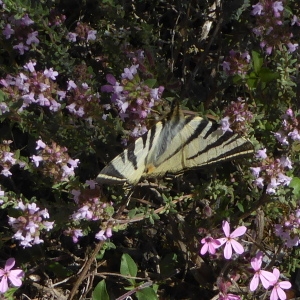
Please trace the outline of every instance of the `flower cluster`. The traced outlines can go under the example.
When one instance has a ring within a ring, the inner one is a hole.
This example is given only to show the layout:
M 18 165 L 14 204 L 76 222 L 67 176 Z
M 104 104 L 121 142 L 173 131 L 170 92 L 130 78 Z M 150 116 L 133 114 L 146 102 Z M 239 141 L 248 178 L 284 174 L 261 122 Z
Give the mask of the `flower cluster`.
M 67 96 L 67 100 L 69 104 L 66 107 L 70 113 L 78 117 L 82 117 L 86 119 L 91 119 L 99 107 L 100 96 L 96 93 L 93 93 L 87 83 L 82 83 L 77 85 L 74 81 L 70 80 L 68 81 Z
M 268 158 L 266 153 L 266 149 L 262 149 L 257 152 L 256 157 L 262 160 L 254 167 L 250 168 L 253 176 L 255 177 L 254 183 L 257 187 L 262 189 L 267 184 L 266 193 L 269 194 L 276 194 L 276 189 L 280 186 L 288 186 L 293 179 L 285 175 L 286 170 L 292 169 L 292 163 L 289 158 L 284 156 L 279 159 Z
M 61 26 L 64 22 L 66 20 L 66 16 L 60 13 L 55 9 L 52 9 L 50 12 L 48 20 L 49 22 L 49 26 Z
M 289 27 L 285 25 L 284 14 L 284 7 L 282 1 L 266 0 L 262 0 L 254 5 L 251 14 L 256 16 L 257 26 L 253 30 L 254 34 L 259 37 L 261 41 L 260 44 L 261 48 L 265 49 L 265 52 L 269 55 L 271 54 L 274 48 L 279 47 L 284 43 L 287 47 L 289 52 L 294 52 L 298 48 L 298 44 L 291 42 L 292 34 L 289 30 Z M 291 24 L 300 24 L 298 18 L 294 16 Z
M 232 256 L 232 248 L 236 253 L 241 254 L 245 251 L 243 247 L 240 243 L 236 241 L 236 238 L 240 236 L 245 234 L 246 230 L 247 230 L 245 226 L 241 226 L 236 229 L 231 233 L 230 232 L 230 226 L 228 222 L 227 221 L 223 221 L 222 226 L 225 235 L 226 236 L 221 238 L 215 239 L 209 236 L 206 236 L 208 237 L 202 239 L 201 242 L 203 245 L 200 251 L 200 254 L 203 255 L 207 252 L 211 254 L 215 254 L 217 249 L 223 245 L 225 244 L 224 253 L 224 257 L 229 260 Z
M 11 269 L 14 267 L 15 263 L 15 259 L 13 258 L 9 258 L 6 262 L 3 270 L 0 267 L 0 279 L 1 277 L 0 286 L 0 293 L 5 293 L 8 289 L 9 288 L 8 281 L 15 287 L 20 287 L 22 284 L 22 280 L 21 280 L 24 276 L 25 275 L 22 269 Z
M 38 155 L 32 155 L 31 158 L 32 161 L 36 167 L 39 167 L 42 161 L 42 165 L 41 169 L 44 174 L 54 179 L 55 182 L 59 182 L 63 180 L 68 180 L 69 176 L 74 176 L 74 169 L 78 167 L 79 159 L 74 160 L 70 158 L 67 152 L 67 148 L 60 146 L 53 142 L 51 146 L 46 145 L 42 140 L 38 140 L 36 150 L 38 150 Z
M 260 281 L 265 289 L 267 289 L 272 286 L 272 290 L 270 298 L 271 300 L 286 299 L 286 293 L 282 290 L 291 288 L 291 283 L 287 281 L 279 281 L 280 271 L 276 268 L 274 268 L 272 273 L 261 269 L 262 264 L 263 260 L 263 253 L 259 251 L 254 258 L 251 259 L 251 265 L 255 273 L 250 283 L 250 291 L 256 291 Z
M 81 41 L 85 41 L 87 42 L 92 40 L 96 40 L 96 37 L 97 31 L 92 29 L 88 24 L 84 23 L 78 22 L 74 32 L 69 32 L 67 36 L 67 40 L 68 40 L 71 42 L 76 42 L 77 40 Z
M 263 256 L 263 252 L 258 252 L 251 260 L 251 266 L 254 270 L 254 274 L 250 282 L 250 291 L 253 292 L 258 288 L 260 281 L 265 289 L 272 287 L 271 296 L 271 300 L 286 299 L 284 289 L 289 289 L 291 286 L 290 282 L 286 281 L 279 281 L 280 271 L 274 267 L 273 273 L 262 269 Z M 244 234 L 247 229 L 245 226 L 240 226 L 231 233 L 230 232 L 230 226 L 227 221 L 223 221 L 223 230 L 225 234 L 225 237 L 217 239 L 208 236 L 200 241 L 203 245 L 200 251 L 201 255 L 203 255 L 207 252 L 213 255 L 216 253 L 216 249 L 225 244 L 224 253 L 224 257 L 229 260 L 232 256 L 232 248 L 237 254 L 241 254 L 245 251 L 243 247 L 238 241 L 237 243 L 236 238 Z M 219 300 L 238 300 L 242 298 L 240 296 L 228 293 L 231 283 L 226 281 L 221 277 L 219 277 L 217 283 L 220 292 L 219 295 Z M 238 279 L 239 275 L 234 276 Z
M 285 220 L 280 224 L 275 224 L 275 235 L 279 237 L 283 242 L 286 247 L 291 248 L 295 246 L 298 246 L 300 242 L 300 209 L 297 209 L 289 215 L 289 218 Z
M 294 113 L 292 109 L 287 109 L 286 113 L 283 116 L 282 127 L 276 132 L 274 134 L 275 137 L 281 145 L 285 145 L 285 146 L 289 145 L 295 141 L 300 141 L 300 123 L 299 116 L 295 117 Z
M 13 49 L 17 50 L 21 56 L 33 46 L 31 45 L 36 45 L 40 43 L 38 36 L 38 32 L 34 31 L 33 27 L 34 21 L 30 19 L 26 13 L 22 18 L 18 19 L 13 16 L 9 15 L 1 15 L 5 20 L 6 24 L 2 32 L 6 39 L 9 40 L 13 35 L 13 42 L 17 41 L 18 44 L 13 44 Z
M 30 61 L 24 65 L 24 72 L 21 72 L 16 76 L 7 75 L 5 79 L 1 79 L 0 83 L 4 86 L 3 90 L 8 94 L 14 103 L 18 102 L 21 98 L 23 100 L 22 104 L 18 111 L 20 113 L 31 104 L 36 104 L 43 107 L 48 107 L 50 111 L 57 112 L 62 105 L 56 101 L 58 97 L 60 101 L 64 97 L 65 93 L 58 90 L 55 80 L 59 73 L 50 68 L 43 71 L 43 72 L 35 70 L 35 62 Z M 3 114 L 11 110 L 5 103 L 0 103 L 0 109 Z
M 21 211 L 22 215 L 17 218 L 9 217 L 9 224 L 13 229 L 16 233 L 13 236 L 13 238 L 20 241 L 20 245 L 24 247 L 30 247 L 35 244 L 39 244 L 44 242 L 40 237 L 41 231 L 44 230 L 48 231 L 52 229 L 54 222 L 49 222 L 42 219 L 49 219 L 49 214 L 47 209 L 42 210 L 34 203 L 30 204 L 30 203 L 25 204 L 20 200 L 16 208 Z
M 230 131 L 232 131 L 245 134 L 246 131 L 249 126 L 249 124 L 253 119 L 253 114 L 249 111 L 248 106 L 243 99 L 239 97 L 237 102 L 233 102 L 233 100 L 229 106 L 228 106 L 223 115 L 224 115 L 223 119 L 221 120 L 221 124 L 223 132 Z
M 251 65 L 250 64 L 250 60 L 251 60 L 250 56 L 248 52 L 240 53 L 233 50 L 231 50 L 228 57 L 226 57 L 222 64 L 223 69 L 226 73 L 228 75 L 246 75 Z
M 14 153 L 10 151 L 10 147 L 9 145 L 13 142 L 10 140 L 4 140 L 0 146 L 0 165 L 2 168 L 1 174 L 7 177 L 11 176 L 12 174 L 10 171 L 10 170 L 14 165 L 19 164 L 20 167 L 24 167 L 25 165 L 25 163 L 19 160 L 15 157 L 15 153 Z
M 143 81 L 138 74 L 139 64 L 134 64 L 128 68 L 125 68 L 121 76 L 121 80 L 119 83 L 113 75 L 109 74 L 106 77 L 109 84 L 102 86 L 101 91 L 112 93 L 111 100 L 112 104 L 118 108 L 120 119 L 128 121 L 128 129 L 133 137 L 138 137 L 144 134 L 147 130 L 145 121 L 151 110 L 151 109 L 161 101 L 161 96 L 164 89 L 162 86 L 155 88 L 151 88 L 148 84 L 152 85 L 149 80 Z
M 100 220 L 104 225 L 108 219 L 109 220 L 112 215 L 114 211 L 113 208 L 112 203 L 104 202 L 100 201 L 100 191 L 95 186 L 95 181 L 91 180 L 86 182 L 90 187 L 80 191 L 78 190 L 73 190 L 72 193 L 74 197 L 75 202 L 79 208 L 71 217 L 73 221 L 77 222 L 83 220 L 92 221 L 96 221 Z M 108 229 L 100 230 L 96 235 L 96 239 L 104 240 L 112 236 L 112 232 L 111 228 L 106 228 Z M 72 228 L 64 233 L 73 237 L 73 241 L 78 241 L 78 237 L 82 236 L 82 232 L 77 229 Z

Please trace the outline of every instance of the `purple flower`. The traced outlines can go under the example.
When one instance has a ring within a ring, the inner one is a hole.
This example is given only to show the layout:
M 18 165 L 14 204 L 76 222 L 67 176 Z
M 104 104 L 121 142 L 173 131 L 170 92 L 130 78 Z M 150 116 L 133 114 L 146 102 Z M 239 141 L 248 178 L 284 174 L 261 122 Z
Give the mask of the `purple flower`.
M 39 44 L 40 41 L 39 40 L 37 37 L 38 36 L 38 32 L 36 30 L 35 32 L 29 33 L 27 37 L 26 44 L 29 45 L 33 44 L 33 43 L 35 44 Z
M 288 133 L 288 135 L 292 140 L 296 141 L 298 140 L 299 142 L 300 138 L 300 135 L 298 129 L 295 128 L 293 131 Z
M 14 46 L 13 45 L 13 49 L 14 49 L 18 50 L 20 55 L 24 55 L 25 51 L 29 50 L 29 47 L 25 45 L 21 42 L 20 43 Z
M 247 228 L 245 226 L 241 226 L 237 228 L 231 233 L 230 232 L 230 226 L 228 222 L 224 220 L 222 226 L 225 236 L 226 237 L 217 239 L 221 244 L 216 248 L 218 248 L 224 244 L 226 243 L 224 250 L 224 256 L 226 259 L 230 259 L 232 255 L 232 248 L 236 253 L 241 254 L 245 251 L 242 245 L 234 239 L 246 233 Z
M 281 1 L 275 1 L 272 6 L 273 8 L 274 13 L 275 17 L 279 17 L 280 16 L 280 12 L 284 10 L 282 9 L 284 9 Z
M 268 194 L 275 194 L 276 192 L 276 187 L 280 185 L 280 183 L 275 179 L 277 178 L 272 177 L 270 182 L 267 187 L 266 192 Z
M 284 156 L 280 158 L 280 164 L 284 167 L 289 168 L 287 169 L 292 169 L 292 164 L 291 160 L 287 157 L 284 157 Z
M 112 236 L 112 232 L 111 228 L 107 228 L 106 230 L 100 230 L 95 236 L 95 238 L 104 241 L 102 240 L 106 240 L 106 239 L 111 237 Z
M 207 252 L 208 252 L 213 255 L 216 253 L 216 249 L 221 245 L 220 241 L 217 240 L 209 236 L 202 239 L 201 242 L 203 245 L 200 251 L 201 255 L 203 255 Z
M 68 82 L 68 86 L 67 90 L 76 89 L 77 87 L 77 86 L 73 80 L 69 80 Z
M 31 71 L 29 72 L 33 73 L 35 72 L 35 68 L 34 67 L 36 64 L 36 62 L 32 62 L 31 60 L 26 64 L 24 66 L 25 69 Z
M 48 69 L 50 70 L 46 69 L 44 71 L 44 75 L 47 77 L 53 79 L 51 80 L 56 80 L 56 76 L 58 76 L 58 72 L 57 71 L 53 71 L 53 68 Z
M 13 33 L 14 35 L 14 30 L 12 29 L 10 24 L 6 24 L 6 25 L 3 31 L 3 35 L 5 35 L 6 39 L 9 39 L 10 38 Z
M 261 167 L 251 167 L 250 169 L 252 173 L 252 174 L 254 177 L 258 177 L 261 171 Z
M 24 273 L 21 269 L 17 269 L 13 270 L 12 269 L 15 264 L 15 259 L 13 258 L 9 258 L 6 262 L 4 269 L 0 269 L 0 275 L 1 279 L 0 284 L 0 291 L 1 293 L 5 293 L 8 289 L 8 280 L 10 281 L 12 285 L 16 287 L 20 287 L 22 284 L 21 278 L 24 277 Z
M 96 35 L 97 31 L 95 30 L 89 30 L 88 33 L 86 41 L 87 39 L 87 41 L 92 40 L 96 40 Z
M 273 285 L 273 288 L 270 296 L 270 300 L 276 300 L 280 299 L 281 300 L 285 300 L 286 298 L 286 293 L 282 290 L 285 289 L 290 289 L 291 287 L 291 283 L 288 281 L 284 281 L 278 282 L 280 274 L 280 271 L 276 268 L 274 268 L 273 271 L 273 275 L 274 275 L 276 279 L 271 285 Z
M 137 70 L 139 66 L 138 63 L 137 65 L 133 65 L 129 68 L 125 68 L 124 71 L 125 72 L 121 74 L 121 76 L 123 79 L 127 79 L 132 80 L 134 76 L 137 72 Z
M 77 34 L 75 33 L 70 32 L 66 35 L 68 36 L 66 37 L 69 42 L 76 42 L 76 40 Z
M 28 25 L 34 24 L 34 21 L 29 18 L 27 13 L 21 20 L 23 25 L 30 26 Z
M 291 53 L 295 51 L 296 51 L 297 47 L 298 49 L 298 44 L 297 43 L 293 44 L 290 42 L 287 44 L 288 48 L 288 52 Z
M 221 120 L 221 127 L 224 134 L 227 131 L 232 132 L 232 129 L 230 127 L 229 117 L 227 116 L 222 119 Z
M 300 26 L 300 22 L 299 18 L 295 15 L 294 15 L 291 21 L 291 25 L 293 26 L 295 24 L 299 26 Z
M 255 272 L 255 273 L 250 283 L 250 291 L 255 291 L 258 286 L 260 280 L 265 289 L 268 289 L 269 286 L 273 284 L 271 283 L 277 280 L 276 279 L 275 275 L 268 271 L 262 270 L 261 269 L 263 254 L 263 253 L 259 251 L 254 258 L 251 259 L 251 265 Z
M 266 149 L 265 147 L 264 149 L 258 150 L 256 154 L 256 158 L 266 159 L 267 158 Z
M 252 5 L 252 7 L 253 9 L 251 13 L 253 15 L 261 15 L 263 10 L 263 7 L 260 3 L 256 3 L 258 4 Z

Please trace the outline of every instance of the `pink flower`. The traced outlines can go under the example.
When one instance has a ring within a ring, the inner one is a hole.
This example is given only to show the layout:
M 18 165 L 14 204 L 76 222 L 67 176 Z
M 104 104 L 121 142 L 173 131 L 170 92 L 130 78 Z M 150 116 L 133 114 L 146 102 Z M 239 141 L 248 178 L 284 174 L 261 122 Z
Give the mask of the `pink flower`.
M 217 248 L 221 245 L 220 241 L 217 240 L 213 238 L 208 236 L 208 237 L 202 239 L 201 242 L 203 245 L 200 251 L 201 255 L 204 255 L 207 251 L 211 254 L 215 254 Z
M 245 226 L 241 226 L 237 228 L 231 233 L 230 232 L 230 226 L 228 222 L 227 221 L 223 221 L 222 227 L 225 234 L 225 238 L 216 239 L 221 243 L 218 247 L 219 247 L 226 243 L 224 250 L 224 256 L 226 259 L 230 259 L 232 255 L 232 247 L 236 253 L 241 254 L 245 251 L 242 245 L 234 239 L 246 233 L 247 228 Z
M 4 269 L 0 269 L 0 275 L 1 279 L 0 284 L 0 291 L 1 293 L 5 293 L 8 289 L 8 278 L 12 285 L 16 287 L 20 287 L 22 284 L 21 278 L 24 276 L 24 272 L 20 269 L 11 270 L 15 264 L 15 259 L 13 258 L 9 258 L 6 262 Z
M 268 289 L 268 287 L 273 284 L 271 283 L 276 281 L 276 279 L 275 275 L 270 272 L 261 269 L 262 260 L 263 254 L 262 252 L 258 252 L 255 257 L 251 259 L 251 265 L 255 272 L 255 273 L 250 283 L 250 290 L 254 292 L 257 288 L 260 280 L 265 289 Z
M 285 300 L 286 298 L 286 293 L 282 290 L 285 289 L 290 289 L 291 287 L 291 283 L 288 281 L 284 281 L 278 282 L 279 277 L 280 275 L 280 271 L 276 268 L 273 269 L 273 274 L 276 278 L 276 280 L 272 283 L 273 287 L 270 297 L 270 300 L 276 300 L 280 299 L 281 300 Z

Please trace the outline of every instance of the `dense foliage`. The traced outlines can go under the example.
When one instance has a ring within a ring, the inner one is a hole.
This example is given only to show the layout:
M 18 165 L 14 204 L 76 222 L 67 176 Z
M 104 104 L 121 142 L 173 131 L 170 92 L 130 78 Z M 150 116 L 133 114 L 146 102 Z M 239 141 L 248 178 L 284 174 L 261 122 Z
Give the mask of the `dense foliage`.
M 300 10 L 298 1 L 251 0 L 201 1 L 120 1 L 116 0 L 74 1 L 2 0 L 0 4 L 0 167 L 1 240 L 0 247 L 0 299 L 151 299 L 290 299 L 300 295 L 299 271 L 300 217 L 300 154 L 299 68 Z M 253 155 L 207 168 L 187 171 L 183 174 L 141 182 L 130 190 L 121 186 L 97 185 L 95 179 L 102 168 L 126 147 L 168 114 L 172 101 L 177 101 L 186 114 L 196 113 L 219 121 L 221 130 L 237 132 L 252 141 L 255 151 Z

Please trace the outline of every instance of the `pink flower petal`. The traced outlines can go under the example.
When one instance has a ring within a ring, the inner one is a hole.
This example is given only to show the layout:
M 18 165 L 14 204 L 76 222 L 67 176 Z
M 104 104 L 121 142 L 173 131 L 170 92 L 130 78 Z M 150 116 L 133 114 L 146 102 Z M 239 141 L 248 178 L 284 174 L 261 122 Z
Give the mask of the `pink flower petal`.
M 12 268 L 15 264 L 15 260 L 14 258 L 10 258 L 6 261 L 5 268 L 3 268 L 7 271 L 11 269 L 12 269 Z
M 6 276 L 3 276 L 0 283 L 0 291 L 1 293 L 5 293 L 8 289 L 8 285 L 7 278 Z
M 18 287 L 22 285 L 22 283 L 21 279 L 24 274 L 22 270 L 21 270 L 15 269 L 17 270 L 12 270 L 9 272 L 9 276 L 8 277 L 11 283 L 16 287 Z
M 262 284 L 266 290 L 269 286 L 270 286 L 272 282 L 276 281 L 276 279 L 275 275 L 272 275 L 274 274 L 268 271 L 262 270 L 260 272 L 260 277 L 259 275 Z
M 251 260 L 251 264 L 252 268 L 256 271 L 260 270 L 260 269 L 262 262 L 262 252 L 258 252 L 255 257 L 254 256 Z
M 209 251 L 210 254 L 215 254 L 216 252 L 214 245 L 211 243 L 208 245 Z
M 237 228 L 230 234 L 230 237 L 234 238 L 236 237 L 240 237 L 238 236 L 244 235 L 247 230 L 248 229 L 244 226 L 241 226 Z
M 291 284 L 289 281 L 281 281 L 283 282 L 279 282 L 278 285 L 281 287 L 279 288 L 286 289 L 290 289 L 292 285 Z
M 226 237 L 229 237 L 230 233 L 230 226 L 228 222 L 227 221 L 223 221 L 222 227 Z
M 256 290 L 258 286 L 259 282 L 259 276 L 258 274 L 254 274 L 254 275 L 250 283 L 250 291 L 252 291 L 252 292 Z
M 232 255 L 232 248 L 230 242 L 227 242 L 224 249 L 224 256 L 226 259 L 230 259 Z
M 284 300 L 286 299 L 286 293 L 279 287 L 276 288 L 276 287 L 272 290 L 276 289 L 277 293 L 277 294 L 279 297 L 279 299 Z M 277 297 L 276 299 L 278 299 Z
M 231 243 L 232 247 L 236 253 L 241 254 L 244 252 L 244 248 L 243 247 L 240 243 L 233 239 L 232 238 Z
M 206 242 L 202 247 L 200 251 L 201 255 L 204 255 L 208 250 L 208 245 Z
M 273 288 L 270 296 L 270 300 L 278 300 L 278 296 L 276 288 Z
M 278 280 L 280 275 L 280 271 L 276 268 L 274 268 L 273 271 L 273 273 L 276 278 L 276 283 Z

